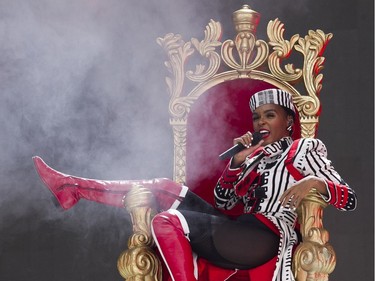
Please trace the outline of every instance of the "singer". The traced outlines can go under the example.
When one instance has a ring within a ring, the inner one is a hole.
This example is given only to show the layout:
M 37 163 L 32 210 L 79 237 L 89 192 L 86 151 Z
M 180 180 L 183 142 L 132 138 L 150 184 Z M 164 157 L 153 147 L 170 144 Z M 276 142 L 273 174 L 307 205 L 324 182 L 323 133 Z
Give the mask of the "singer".
M 234 219 L 204 208 L 199 210 L 196 204 L 194 209 L 188 208 L 184 200 L 179 208 L 158 214 L 153 221 L 153 233 L 158 247 L 167 265 L 173 280 L 201 280 L 199 273 L 194 274 L 193 252 L 215 265 L 226 269 L 216 280 L 224 280 L 237 273 L 236 269 L 246 269 L 248 273 L 242 280 L 252 280 L 273 281 L 294 280 L 291 268 L 292 247 L 298 242 L 297 234 L 294 228 L 297 219 L 296 208 L 312 188 L 316 189 L 326 201 L 340 210 L 354 210 L 357 202 L 355 193 L 341 178 L 327 158 L 327 152 L 323 143 L 317 139 L 301 139 L 295 142 L 291 137 L 294 123 L 295 111 L 290 93 L 277 89 L 269 89 L 254 94 L 250 100 L 250 106 L 254 131 L 263 138 L 255 145 L 253 133 L 249 132 L 233 140 L 233 145 L 240 144 L 245 147 L 233 156 L 219 179 L 214 191 L 215 202 L 218 209 L 228 210 L 239 204 L 243 205 L 243 214 Z M 263 266 L 262 276 L 252 276 L 252 268 Z
M 228 280 L 232 276 L 246 273 L 242 280 L 282 281 L 294 279 L 291 269 L 292 248 L 299 241 L 294 227 L 297 219 L 296 208 L 312 188 L 316 189 L 324 200 L 338 209 L 344 211 L 355 210 L 357 203 L 356 194 L 335 170 L 328 159 L 325 145 L 319 139 L 305 139 L 293 140 L 291 136 L 294 124 L 295 110 L 290 93 L 277 89 L 268 89 L 256 93 L 251 97 L 249 105 L 252 113 L 253 133 L 248 132 L 232 141 L 234 145 L 240 144 L 245 147 L 231 157 L 214 189 L 215 208 L 192 192 L 187 187 L 167 179 L 155 179 L 148 181 L 107 181 L 81 178 L 63 174 L 50 168 L 38 157 L 34 157 L 34 162 L 39 175 L 64 209 L 69 209 L 82 198 L 106 204 L 122 207 L 122 199 L 135 183 L 142 184 L 152 191 L 159 205 L 159 212 L 152 221 L 152 231 L 156 244 L 173 280 L 184 281 L 207 280 L 211 281 Z M 204 270 L 198 270 L 193 252 L 210 263 L 212 267 L 210 275 L 206 275 Z M 238 205 L 242 207 L 242 214 L 234 218 L 226 215 L 220 210 L 229 210 Z M 253 276 L 253 269 L 259 267 L 263 270 L 261 275 Z M 256 132 L 262 139 L 256 144 L 252 141 Z

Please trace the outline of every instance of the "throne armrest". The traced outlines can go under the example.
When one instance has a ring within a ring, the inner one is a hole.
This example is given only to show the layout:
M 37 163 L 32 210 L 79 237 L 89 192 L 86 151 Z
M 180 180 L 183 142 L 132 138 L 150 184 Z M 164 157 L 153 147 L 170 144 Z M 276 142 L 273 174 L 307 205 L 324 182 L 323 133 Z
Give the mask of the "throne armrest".
M 154 242 L 151 233 L 151 221 L 156 212 L 155 203 L 153 195 L 149 189 L 144 187 L 141 185 L 135 185 L 132 189 L 123 199 L 124 206 L 131 216 L 133 231 L 133 233 L 128 241 L 128 249 L 120 254 L 117 264 L 117 267 L 121 276 L 128 281 L 144 280 L 145 281 L 155 281 L 162 280 L 162 268 L 160 260 L 153 250 Z
M 131 216 L 133 228 L 133 234 L 128 241 L 128 249 L 122 253 L 118 259 L 118 269 L 122 277 L 126 280 L 140 280 L 153 281 L 162 280 L 162 268 L 160 260 L 153 250 L 154 242 L 152 238 L 150 228 L 151 220 L 155 213 L 155 204 L 152 193 L 146 188 L 140 185 L 135 185 L 124 199 L 124 205 Z M 322 281 L 328 280 L 329 274 L 333 272 L 336 264 L 336 255 L 332 247 L 328 242 L 329 238 L 329 233 L 323 228 L 323 210 L 328 204 L 323 200 L 315 189 L 312 189 L 309 195 L 306 196 L 297 210 L 302 238 L 302 242 L 297 247 L 293 256 L 293 271 L 297 281 L 307 280 Z
M 329 233 L 323 226 L 323 209 L 328 205 L 321 197 L 315 189 L 312 189 L 308 195 L 303 200 L 297 210 L 300 227 L 300 231 L 302 236 L 302 241 L 296 249 L 293 258 L 293 270 L 295 278 L 299 281 L 306 280 L 324 281 L 328 280 L 328 275 L 333 272 L 336 264 L 336 255 L 332 247 L 328 242 L 329 238 Z

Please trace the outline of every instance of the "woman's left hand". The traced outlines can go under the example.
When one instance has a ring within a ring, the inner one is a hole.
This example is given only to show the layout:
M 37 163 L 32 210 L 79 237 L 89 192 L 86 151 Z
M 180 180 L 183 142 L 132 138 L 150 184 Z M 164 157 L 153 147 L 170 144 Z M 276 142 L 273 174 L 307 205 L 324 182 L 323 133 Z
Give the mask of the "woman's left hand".
M 319 193 L 323 195 L 327 195 L 327 191 L 325 181 L 317 177 L 313 176 L 308 176 L 297 182 L 289 187 L 281 196 L 280 201 L 283 207 L 287 207 L 294 210 L 298 207 L 301 202 L 310 191 L 314 187 Z

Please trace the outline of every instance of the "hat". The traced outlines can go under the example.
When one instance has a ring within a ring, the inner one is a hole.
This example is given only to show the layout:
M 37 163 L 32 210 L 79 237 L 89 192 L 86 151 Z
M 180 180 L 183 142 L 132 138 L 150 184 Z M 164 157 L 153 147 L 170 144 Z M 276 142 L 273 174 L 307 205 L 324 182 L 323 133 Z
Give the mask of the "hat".
M 257 92 L 250 99 L 249 105 L 252 112 L 254 112 L 257 107 L 267 104 L 276 104 L 282 106 L 291 110 L 295 113 L 295 109 L 293 104 L 292 95 L 289 93 L 285 91 L 278 89 L 268 89 Z

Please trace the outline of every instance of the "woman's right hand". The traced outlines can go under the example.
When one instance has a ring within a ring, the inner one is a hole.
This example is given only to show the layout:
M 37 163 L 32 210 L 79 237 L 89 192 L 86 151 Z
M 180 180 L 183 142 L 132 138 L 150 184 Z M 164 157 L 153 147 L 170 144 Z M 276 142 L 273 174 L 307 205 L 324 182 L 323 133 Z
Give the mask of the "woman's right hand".
M 246 160 L 247 156 L 248 156 L 261 146 L 264 141 L 265 140 L 262 140 L 257 144 L 253 146 L 251 144 L 253 138 L 252 133 L 248 131 L 247 133 L 240 137 L 234 139 L 233 142 L 234 145 L 240 143 L 246 147 L 247 148 L 239 152 L 233 157 L 231 165 L 231 168 L 236 168 L 238 167 Z

